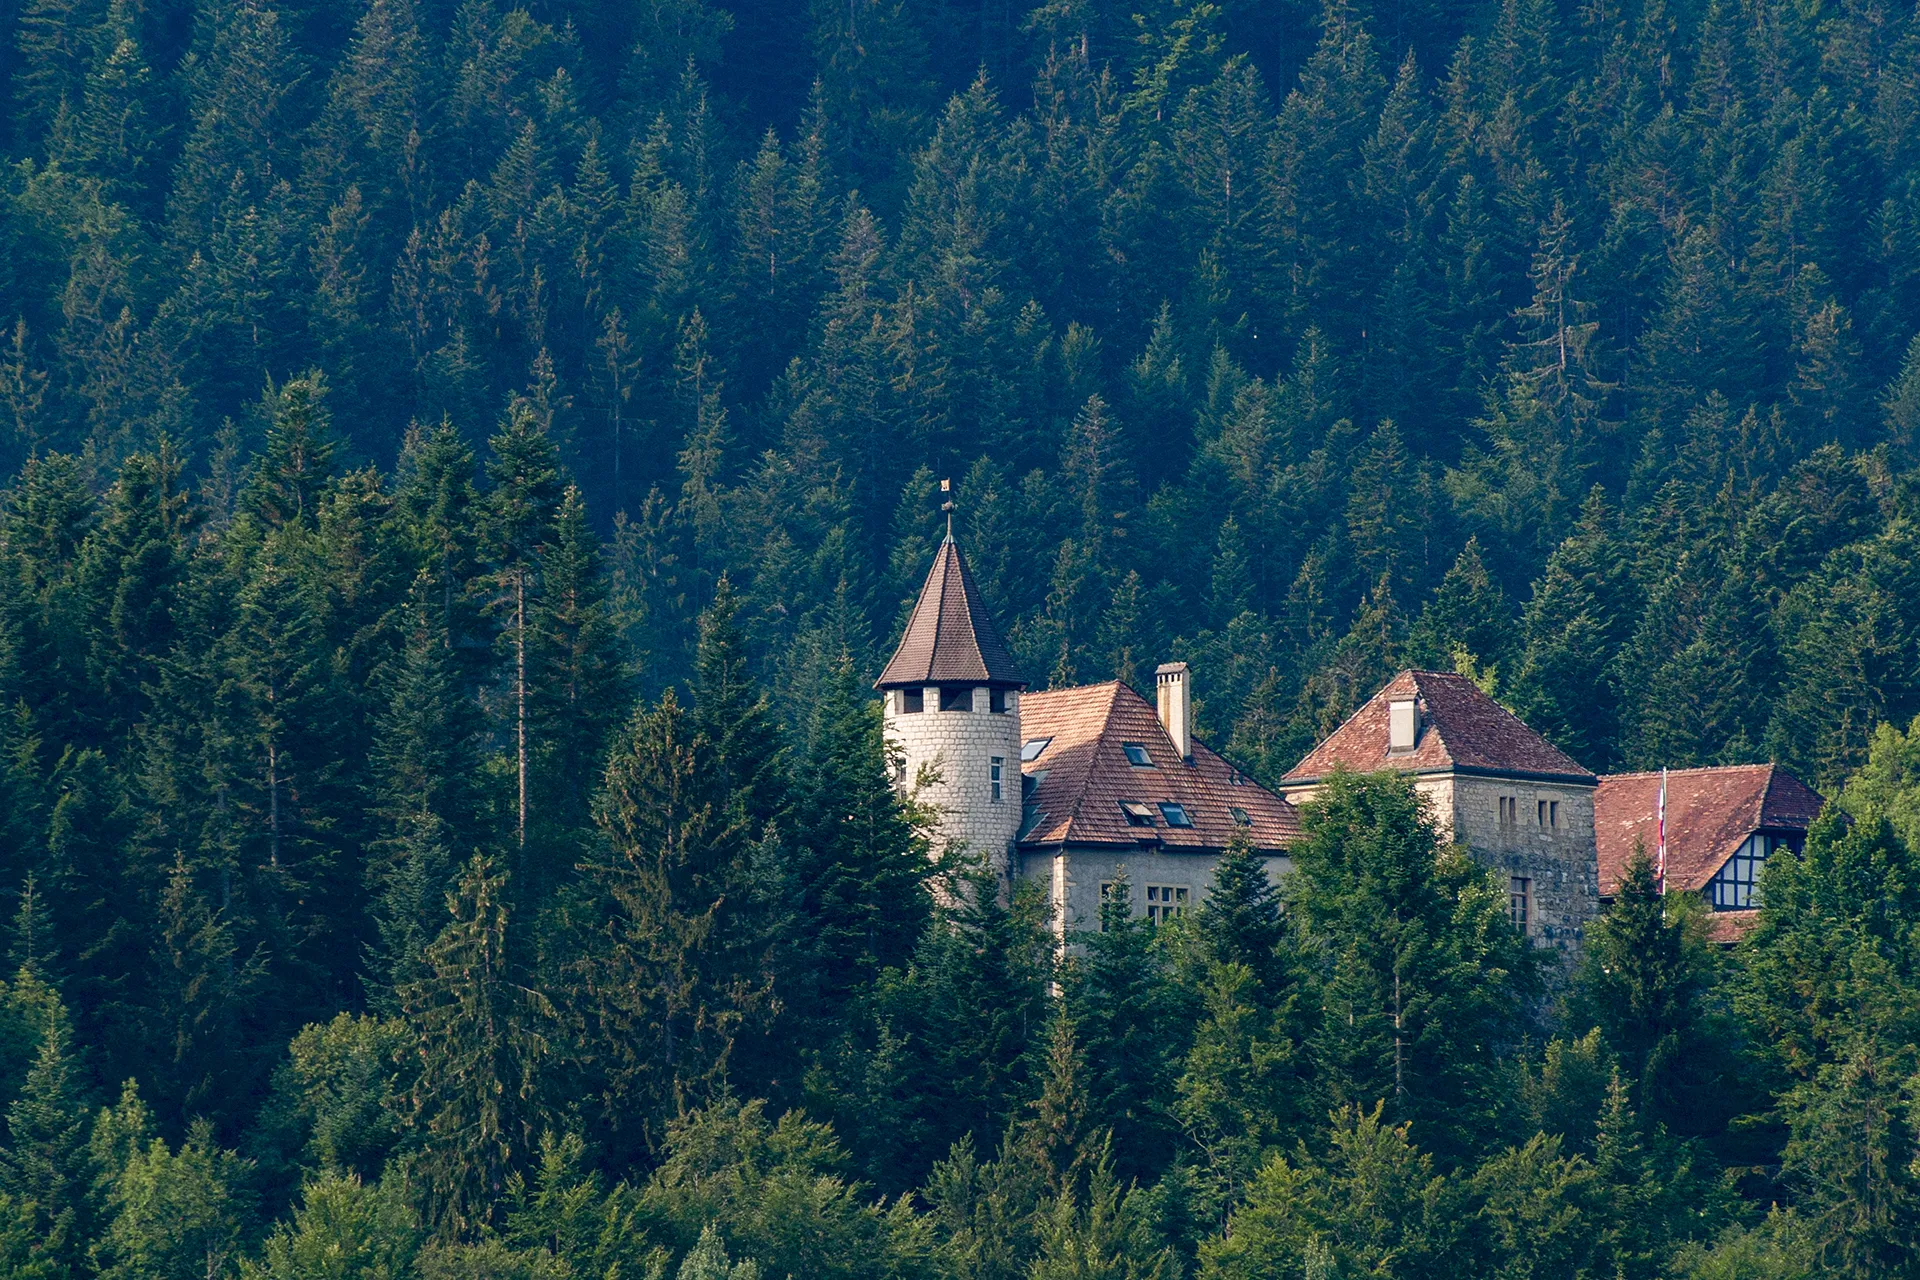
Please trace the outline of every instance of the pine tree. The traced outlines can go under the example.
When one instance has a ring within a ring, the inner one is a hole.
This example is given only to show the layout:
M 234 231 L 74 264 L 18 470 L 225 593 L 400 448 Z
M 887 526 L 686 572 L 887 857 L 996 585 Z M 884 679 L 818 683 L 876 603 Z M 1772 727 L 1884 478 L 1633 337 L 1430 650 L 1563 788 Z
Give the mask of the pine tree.
M 317 520 L 321 494 L 331 478 L 340 446 L 332 433 L 330 415 L 325 408 L 326 382 L 321 373 L 313 372 L 291 380 L 278 389 L 270 389 L 263 405 L 270 417 L 263 463 L 253 475 L 243 500 L 244 508 L 273 528 L 301 522 L 311 527 Z
M 1345 775 L 1332 781 L 1303 814 L 1305 838 L 1295 849 L 1295 886 L 1288 904 L 1318 968 L 1323 1016 L 1311 1043 L 1325 1087 L 1336 1103 L 1368 1107 L 1383 1101 L 1390 1114 L 1417 1122 L 1438 1159 L 1457 1160 L 1475 1148 L 1475 1123 L 1485 1123 L 1499 1106 L 1498 1073 L 1485 1052 L 1533 989 L 1535 960 L 1518 934 L 1502 923 L 1504 900 L 1487 875 L 1457 850 L 1446 850 L 1409 781 Z
M 91 1172 L 87 1143 L 87 1115 L 72 1055 L 71 1032 L 65 1008 L 57 994 L 49 990 L 39 1001 L 38 1050 L 19 1091 L 6 1112 L 8 1143 L 0 1152 L 0 1188 L 32 1208 L 35 1241 L 31 1249 L 36 1256 L 55 1266 L 78 1266 L 93 1231 L 88 1194 Z M 19 1000 L 21 986 L 39 981 L 24 969 L 12 995 Z
M 1092 1117 L 1112 1135 L 1114 1156 L 1123 1177 L 1145 1181 L 1160 1171 L 1172 1132 L 1164 1102 L 1175 1068 L 1170 1040 L 1178 1023 L 1164 1002 L 1168 975 L 1150 923 L 1132 913 L 1132 886 L 1122 868 L 1102 899 L 1097 927 L 1076 929 L 1082 956 L 1065 966 L 1062 1009 L 1073 1018 L 1073 1032 L 1085 1057 L 1087 1103 Z
M 713 769 L 712 752 L 671 690 L 655 704 L 637 709 L 616 739 L 595 812 L 605 845 L 581 867 L 596 902 L 574 999 L 598 1049 L 589 1064 L 603 1096 L 601 1103 L 624 1142 L 652 1141 L 667 1118 L 707 1100 L 721 1090 L 736 1041 L 765 1014 L 767 980 L 750 926 L 752 836 Z
M 861 687 L 850 662 L 842 658 L 829 682 L 810 728 L 805 755 L 809 767 L 796 783 L 789 875 L 799 896 L 794 920 L 803 933 L 794 943 L 806 958 L 790 961 L 812 978 L 818 1016 L 831 1026 L 844 1002 L 871 986 L 882 970 L 906 963 L 928 924 L 930 856 L 927 837 L 893 787 L 894 768 L 880 730 L 877 706 Z
M 543 1024 L 551 1011 L 543 995 L 522 983 L 508 946 L 508 911 L 505 879 L 484 855 L 476 854 L 461 871 L 456 888 L 445 895 L 449 920 L 422 957 L 422 974 L 398 991 L 402 1012 L 413 1035 L 419 1073 L 410 1102 L 409 1122 L 422 1143 L 417 1168 L 427 1190 L 428 1216 L 436 1230 L 448 1237 L 467 1236 L 493 1219 L 509 1176 L 532 1151 L 542 1117 L 541 1068 L 550 1051 Z
M 489 441 L 492 457 L 485 468 L 490 485 L 481 517 L 482 536 L 491 568 L 492 611 L 504 621 L 498 636 L 510 659 L 507 696 L 516 776 L 516 848 L 523 880 L 532 874 L 527 859 L 530 818 L 532 741 L 530 734 L 532 619 L 540 586 L 537 580 L 537 556 L 552 527 L 562 482 L 556 449 L 530 402 L 516 398 L 499 432 Z
M 569 485 L 561 494 L 550 535 L 538 553 L 539 592 L 530 609 L 529 722 L 538 744 L 535 791 L 542 797 L 537 823 L 550 834 L 542 843 L 560 849 L 590 824 L 590 795 L 578 782 L 600 768 L 611 735 L 628 708 L 627 673 L 619 654 L 606 603 L 606 586 L 597 543 L 590 530 L 586 503 L 577 486 Z
M 1411 658 L 1419 665 L 1440 669 L 1461 669 L 1465 665 L 1495 681 L 1507 666 L 1514 647 L 1513 611 L 1504 593 L 1488 572 L 1477 536 L 1470 538 L 1411 628 L 1408 644 Z
M 1729 1028 L 1716 1016 L 1709 997 L 1715 975 L 1712 953 L 1692 898 L 1663 894 L 1643 848 L 1635 848 L 1610 909 L 1590 927 L 1569 1002 L 1571 1029 L 1584 1032 L 1586 1023 L 1598 1028 L 1606 1047 L 1620 1064 L 1634 1091 L 1637 1111 L 1674 1133 L 1710 1137 L 1728 1120 L 1736 1053 Z
M 376 1003 L 392 1004 L 392 991 L 423 976 L 424 952 L 441 925 L 444 895 L 460 851 L 475 846 L 483 833 L 474 783 L 478 762 L 475 715 L 458 682 L 450 638 L 435 607 L 431 581 L 423 572 L 416 580 L 400 621 L 404 645 L 383 676 L 390 690 L 388 704 L 378 726 L 370 759 L 373 788 L 370 809 L 380 824 L 367 865 L 368 888 L 375 894 L 379 942 L 370 962 L 378 983 L 373 992 Z

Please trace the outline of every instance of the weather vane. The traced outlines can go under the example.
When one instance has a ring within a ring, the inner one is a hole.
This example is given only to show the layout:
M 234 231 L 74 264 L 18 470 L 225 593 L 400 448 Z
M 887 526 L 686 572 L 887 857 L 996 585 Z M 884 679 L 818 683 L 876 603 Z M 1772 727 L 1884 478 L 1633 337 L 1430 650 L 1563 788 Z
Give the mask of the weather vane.
M 951 539 L 955 504 L 952 498 L 952 483 L 950 479 L 942 479 L 940 483 L 940 490 L 943 496 L 943 501 L 940 509 L 947 515 L 947 535 Z

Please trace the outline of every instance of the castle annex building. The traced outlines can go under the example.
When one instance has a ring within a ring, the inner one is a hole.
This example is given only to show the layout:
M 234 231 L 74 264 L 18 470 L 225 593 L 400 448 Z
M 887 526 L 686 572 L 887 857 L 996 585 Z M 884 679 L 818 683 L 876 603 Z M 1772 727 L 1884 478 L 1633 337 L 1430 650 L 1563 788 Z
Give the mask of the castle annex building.
M 1313 796 L 1336 769 L 1362 773 L 1390 769 L 1412 774 L 1416 789 L 1428 799 L 1441 832 L 1507 880 L 1511 918 L 1531 939 L 1567 952 L 1577 948 L 1582 929 L 1600 908 L 1593 805 L 1599 778 L 1553 746 L 1462 675 L 1409 670 L 1398 675 L 1313 750 L 1282 780 L 1288 801 L 1298 803 Z
M 1560 751 L 1461 674 L 1407 670 L 1396 676 L 1289 772 L 1278 795 L 1254 782 L 1192 735 L 1192 675 L 1184 662 L 1159 667 L 1153 704 L 1121 681 L 1029 693 L 951 535 L 941 544 L 897 650 L 875 685 L 883 693 L 886 733 L 905 761 L 898 780 L 938 811 L 936 839 L 983 854 L 1002 877 L 1035 879 L 1045 887 L 1061 934 L 1095 925 L 1102 902 L 1125 876 L 1134 913 L 1158 921 L 1181 914 L 1204 896 L 1228 842 L 1242 832 L 1277 880 L 1301 831 L 1295 806 L 1319 793 L 1332 773 L 1392 770 L 1411 775 L 1442 833 L 1504 879 L 1512 923 L 1537 944 L 1571 955 L 1639 843 L 1655 849 L 1661 774 L 1596 775 Z M 1821 801 L 1809 788 L 1773 765 L 1669 771 L 1667 786 L 1668 890 L 1706 895 L 1728 939 L 1752 916 L 1754 879 L 1768 854 L 1799 847 Z
M 1602 899 L 1614 896 L 1637 847 L 1652 861 L 1657 860 L 1660 793 L 1664 782 L 1667 843 L 1664 886 L 1667 893 L 1701 893 L 1713 910 L 1712 931 L 1717 941 L 1732 942 L 1744 933 L 1756 918 L 1758 875 L 1767 858 L 1783 849 L 1798 853 L 1823 804 L 1820 795 L 1777 765 L 1766 764 L 1618 774 L 1602 777 L 1594 802 Z

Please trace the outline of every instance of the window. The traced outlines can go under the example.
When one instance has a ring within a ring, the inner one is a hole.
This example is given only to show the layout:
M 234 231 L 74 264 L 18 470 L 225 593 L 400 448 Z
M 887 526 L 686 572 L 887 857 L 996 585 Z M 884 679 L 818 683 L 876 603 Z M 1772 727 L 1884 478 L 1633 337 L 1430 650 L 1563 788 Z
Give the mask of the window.
M 1102 881 L 1099 885 L 1099 897 L 1102 908 L 1098 911 L 1099 921 L 1099 928 L 1101 932 L 1106 932 L 1108 927 L 1106 905 L 1115 899 L 1116 882 Z M 1127 915 L 1131 914 L 1130 903 L 1126 903 Z
M 1797 854 L 1801 845 L 1801 837 L 1755 833 L 1745 840 L 1708 885 L 1707 895 L 1715 911 L 1747 909 L 1758 905 L 1757 884 L 1761 868 L 1772 853 L 1784 849 Z
M 1507 796 L 1502 796 L 1498 798 L 1499 816 L 1499 825 L 1504 828 L 1512 828 L 1517 826 L 1517 797 Z
M 1184 828 L 1189 828 L 1194 825 L 1182 805 L 1175 802 L 1159 802 L 1159 807 L 1169 827 Z
M 1154 827 L 1154 811 L 1149 805 L 1135 801 L 1123 800 L 1119 802 L 1129 825 L 1139 827 Z
M 1136 767 L 1153 767 L 1153 762 L 1144 744 L 1128 742 L 1122 744 L 1125 755 L 1130 765 Z
M 973 709 L 973 689 L 969 687 L 942 687 L 939 696 L 939 709 L 944 712 L 949 711 L 969 711 Z
M 1229 811 L 1234 824 L 1244 827 L 1251 827 L 1252 820 L 1248 811 L 1243 808 L 1230 806 Z
M 1037 759 L 1044 751 L 1051 742 L 1051 737 L 1027 740 L 1023 745 L 1020 758 L 1023 763 L 1029 763 Z
M 1558 828 L 1558 801 L 1543 800 L 1537 800 L 1537 824 L 1543 828 Z
M 989 708 L 992 713 L 1005 713 L 1007 709 L 1007 691 L 1000 688 L 990 689 Z
M 924 691 L 921 687 L 899 690 L 900 703 L 898 711 L 902 714 L 913 714 L 922 712 L 924 708 Z
M 1530 879 L 1516 876 L 1510 878 L 1510 918 L 1514 926 L 1523 934 L 1528 932 L 1530 916 Z
M 1189 892 L 1188 886 L 1150 885 L 1146 886 L 1147 916 L 1150 923 L 1156 925 L 1165 923 L 1184 914 Z
M 998 804 L 1002 802 L 1003 761 L 1003 757 L 992 756 L 989 765 L 990 797 L 991 803 Z

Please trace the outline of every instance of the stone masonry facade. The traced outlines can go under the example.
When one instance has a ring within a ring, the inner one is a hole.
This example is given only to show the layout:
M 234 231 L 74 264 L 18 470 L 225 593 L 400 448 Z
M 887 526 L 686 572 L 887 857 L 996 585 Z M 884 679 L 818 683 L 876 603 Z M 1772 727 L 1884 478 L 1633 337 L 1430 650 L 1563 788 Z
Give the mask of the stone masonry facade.
M 893 690 L 884 701 L 885 732 L 905 760 L 904 787 L 916 786 L 922 766 L 930 766 L 939 777 L 917 797 L 937 811 L 935 838 L 942 847 L 961 845 L 987 858 L 997 877 L 1007 877 L 1009 853 L 1021 824 L 1021 738 L 1018 690 L 1004 692 L 1006 711 L 992 712 L 989 688 L 972 688 L 970 709 L 939 711 L 941 690 L 929 685 L 923 690 L 923 711 L 905 711 L 903 691 Z M 993 796 L 995 761 L 998 760 L 1000 797 Z
M 1142 847 L 1133 850 L 1094 846 L 1076 846 L 1022 853 L 1020 875 L 1043 886 L 1054 912 L 1054 928 L 1063 938 L 1074 931 L 1097 928 L 1103 885 L 1117 882 L 1123 870 L 1129 883 L 1132 915 L 1147 914 L 1147 887 L 1187 889 L 1186 906 L 1197 906 L 1213 882 L 1220 856 L 1212 853 Z M 1264 858 L 1269 878 L 1276 885 L 1292 864 L 1284 855 Z
M 1448 773 L 1415 775 L 1414 788 L 1424 798 L 1443 838 L 1465 847 L 1475 861 L 1495 872 L 1510 895 L 1525 880 L 1525 933 L 1538 946 L 1555 950 L 1569 961 L 1578 954 L 1585 925 L 1599 913 L 1600 905 L 1593 816 L 1593 785 L 1576 782 Z M 1287 798 L 1302 805 L 1321 789 L 1317 785 L 1289 787 Z
M 1508 880 L 1525 879 L 1528 898 L 1526 933 L 1539 945 L 1553 948 L 1570 957 L 1577 952 L 1585 925 L 1597 915 L 1600 907 L 1593 810 L 1594 786 L 1580 783 L 1453 774 L 1415 780 L 1418 789 L 1429 796 L 1442 827 L 1454 841 L 1467 847 L 1474 859 Z

